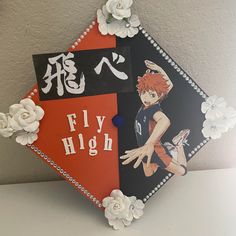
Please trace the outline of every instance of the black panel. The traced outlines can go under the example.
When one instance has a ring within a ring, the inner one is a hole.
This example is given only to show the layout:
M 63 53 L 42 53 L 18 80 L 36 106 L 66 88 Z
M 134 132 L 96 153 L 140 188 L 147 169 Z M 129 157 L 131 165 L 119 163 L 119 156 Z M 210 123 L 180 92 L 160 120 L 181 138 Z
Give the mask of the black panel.
M 138 76 L 143 76 L 147 68 L 145 65 L 144 60 L 149 60 L 154 62 L 165 70 L 165 71 L 170 78 L 174 86 L 167 97 L 161 103 L 161 108 L 171 121 L 171 125 L 163 137 L 161 142 L 171 141 L 174 136 L 178 134 L 179 131 L 186 128 L 192 130 L 188 139 L 189 146 L 185 146 L 185 152 L 188 159 L 189 159 L 188 154 L 205 139 L 204 138 L 201 132 L 203 122 L 205 118 L 201 111 L 201 103 L 205 100 L 183 77 L 156 49 L 144 35 L 141 31 L 138 35 L 131 39 L 117 39 L 117 46 L 129 46 L 131 50 L 132 68 L 134 79 L 134 86 L 136 86 Z M 137 169 L 133 169 L 133 163 L 125 166 L 122 165 L 120 159 L 120 181 L 121 189 L 127 196 L 134 195 L 141 199 L 147 196 L 163 179 L 168 173 L 166 170 L 159 168 L 157 172 L 151 177 L 145 177 L 142 166 L 141 164 Z M 125 125 L 119 129 L 119 156 L 123 155 L 126 150 L 138 148 L 134 130 L 134 123 L 135 117 L 142 103 L 141 102 L 137 92 L 132 93 L 120 94 L 118 96 L 119 114 L 125 118 Z

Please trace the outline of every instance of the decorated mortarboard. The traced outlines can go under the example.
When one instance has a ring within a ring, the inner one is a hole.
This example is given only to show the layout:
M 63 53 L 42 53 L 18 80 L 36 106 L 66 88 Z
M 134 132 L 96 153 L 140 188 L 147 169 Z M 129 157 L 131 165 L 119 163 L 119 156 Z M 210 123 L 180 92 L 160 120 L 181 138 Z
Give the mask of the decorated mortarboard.
M 104 211 L 110 225 L 115 229 L 120 229 L 130 225 L 134 219 L 139 219 L 143 214 L 145 205 L 149 198 L 159 191 L 173 176 L 186 176 L 188 168 L 187 162 L 205 145 L 212 139 L 220 138 L 222 134 L 233 128 L 236 122 L 236 111 L 226 103 L 222 97 L 208 96 L 203 90 L 144 29 L 140 24 L 139 17 L 131 13 L 132 0 L 108 0 L 106 4 L 97 11 L 97 17 L 85 31 L 67 51 L 33 55 L 33 61 L 36 75 L 37 83 L 20 102 L 9 107 L 9 113 L 0 113 L 0 134 L 4 137 L 15 137 L 16 142 L 29 148 L 60 175 L 64 178 L 96 206 Z

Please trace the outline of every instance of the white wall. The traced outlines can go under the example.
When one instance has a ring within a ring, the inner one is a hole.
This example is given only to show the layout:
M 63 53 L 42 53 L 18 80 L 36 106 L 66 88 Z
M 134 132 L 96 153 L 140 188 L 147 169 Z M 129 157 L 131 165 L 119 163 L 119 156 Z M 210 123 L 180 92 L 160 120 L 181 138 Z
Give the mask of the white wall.
M 209 95 L 221 95 L 236 108 L 235 100 L 236 96 L 236 0 L 147 0 L 136 0 L 134 10 L 138 13 L 145 28 L 194 79 Z M 0 111 L 7 111 L 8 106 L 19 100 L 36 82 L 31 56 L 33 54 L 66 50 L 71 44 L 93 19 L 96 11 L 105 1 L 101 0 L 39 0 L 0 0 Z M 60 178 L 29 150 L 16 144 L 14 140 L 7 140 L 0 137 L 0 183 L 7 183 L 55 179 Z M 236 128 L 234 130 L 224 135 L 222 139 L 210 143 L 201 150 L 189 164 L 191 170 L 236 167 Z

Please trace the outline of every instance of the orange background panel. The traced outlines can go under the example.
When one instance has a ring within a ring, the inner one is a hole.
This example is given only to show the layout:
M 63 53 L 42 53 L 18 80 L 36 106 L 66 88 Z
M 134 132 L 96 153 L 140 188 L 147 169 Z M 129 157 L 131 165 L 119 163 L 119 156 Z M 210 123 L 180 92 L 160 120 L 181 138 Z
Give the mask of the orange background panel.
M 105 197 L 108 196 L 113 189 L 119 189 L 119 176 L 118 153 L 118 130 L 112 124 L 112 117 L 117 114 L 117 98 L 116 94 L 110 94 L 95 96 L 69 99 L 45 101 L 39 101 L 39 97 L 37 92 L 33 92 L 38 89 L 37 83 L 29 92 L 25 97 L 30 97 L 45 110 L 45 116 L 41 122 L 40 126 L 39 139 L 33 144 L 37 147 L 66 172 L 100 201 Z M 68 51 L 74 51 L 116 47 L 116 36 L 102 36 L 99 32 L 97 22 L 75 49 L 69 48 Z M 75 148 L 77 153 L 69 156 L 65 156 L 65 151 L 61 139 L 73 136 Z M 98 149 L 98 155 L 93 157 L 89 156 L 88 151 L 88 140 L 94 136 L 97 136 Z M 76 113 L 77 119 L 76 131 L 72 133 L 69 130 L 68 120 L 66 114 Z M 113 151 L 103 151 L 104 139 L 104 133 L 109 133 L 109 138 L 113 138 Z M 97 127 L 96 116 L 106 116 L 101 134 L 96 133 Z M 82 110 L 88 110 L 89 128 L 83 128 L 83 114 Z M 79 150 L 79 146 L 78 133 L 83 133 L 86 150 Z M 51 166 L 56 171 L 63 176 L 57 169 Z M 72 182 L 68 181 L 70 184 L 74 185 Z M 35 152 L 40 157 L 42 157 Z

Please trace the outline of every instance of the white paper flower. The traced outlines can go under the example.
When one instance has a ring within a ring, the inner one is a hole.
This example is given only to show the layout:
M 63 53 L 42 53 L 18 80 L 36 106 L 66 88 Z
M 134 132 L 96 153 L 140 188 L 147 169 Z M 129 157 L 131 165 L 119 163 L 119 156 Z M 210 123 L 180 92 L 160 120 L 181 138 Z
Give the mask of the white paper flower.
M 115 35 L 122 38 L 135 36 L 139 31 L 138 26 L 140 25 L 140 21 L 137 15 L 130 15 L 130 16 L 123 19 L 123 18 L 119 20 L 115 18 L 108 12 L 107 7 L 105 4 L 101 9 L 97 10 L 97 18 L 99 31 L 100 31 L 102 35 L 107 35 L 107 34 L 111 35 Z
M 223 113 L 222 117 L 219 119 L 223 121 L 221 122 L 224 122 L 226 130 L 227 132 L 229 128 L 230 129 L 231 129 L 235 126 L 236 122 L 236 111 L 231 107 L 226 107 L 222 109 L 222 113 Z
M 223 97 L 218 97 L 215 95 L 206 99 L 206 101 L 202 103 L 201 108 L 202 112 L 205 114 L 207 120 L 208 119 L 216 119 L 222 117 L 223 113 L 222 108 L 223 110 L 226 106 L 226 103 Z
M 103 207 L 105 207 L 105 217 L 109 219 L 117 219 L 115 218 L 124 219 L 130 219 L 130 217 L 129 208 L 131 203 L 130 199 L 126 196 L 119 190 L 113 190 L 110 195 L 110 197 L 104 198 L 103 201 Z
M 204 121 L 203 126 L 202 132 L 205 138 L 219 139 L 223 133 L 227 131 L 227 127 L 222 119 L 212 120 L 209 119 Z
M 124 38 L 128 37 L 127 36 L 131 38 L 135 36 L 139 31 L 138 26 L 140 25 L 140 21 L 137 15 L 133 15 L 126 21 L 120 21 L 118 22 L 119 26 L 118 26 L 116 31 L 115 34 L 119 37 Z
M 123 194 L 120 190 L 113 190 L 110 195 L 109 197 L 104 198 L 102 204 L 105 209 L 105 216 L 108 220 L 110 226 L 117 230 L 120 229 L 124 228 L 125 226 L 129 226 L 133 220 L 134 219 L 138 219 L 143 215 L 143 211 L 144 205 L 142 201 L 137 199 L 136 197 L 128 197 Z
M 36 105 L 35 104 L 31 99 L 27 98 L 20 101 L 20 104 L 15 104 L 9 107 L 9 113 L 11 117 L 10 122 L 11 126 L 15 131 L 24 130 L 27 132 L 35 132 L 39 127 L 39 121 L 43 118 L 44 114 L 44 112 L 42 108 Z
M 98 26 L 99 30 L 100 31 L 102 35 L 108 35 L 106 34 L 113 35 L 114 35 L 117 30 L 119 26 L 118 21 L 113 19 L 109 19 L 109 14 L 107 10 L 105 4 L 102 8 L 102 10 L 100 9 L 97 10 L 97 20 L 99 24 Z
M 112 14 L 113 17 L 118 20 L 121 20 L 125 18 L 129 18 L 131 15 L 131 11 L 130 7 L 132 6 L 133 2 L 133 0 L 108 0 L 106 4 L 106 8 L 108 12 L 108 13 Z
M 134 196 L 130 197 L 129 198 L 131 202 L 130 209 L 130 210 L 132 214 L 132 215 L 135 219 L 139 219 L 144 213 L 143 210 L 145 206 L 143 202 L 140 200 L 136 200 L 138 199 Z
M 13 128 L 10 125 L 9 120 L 9 116 L 5 115 L 7 114 L 1 113 L 0 114 L 0 135 L 7 138 L 8 137 L 12 136 L 14 132 Z
M 16 142 L 22 145 L 32 144 L 33 143 L 38 139 L 38 134 L 37 136 L 38 131 L 38 129 L 36 132 L 32 132 L 32 133 L 25 132 L 19 133 L 16 137 Z

